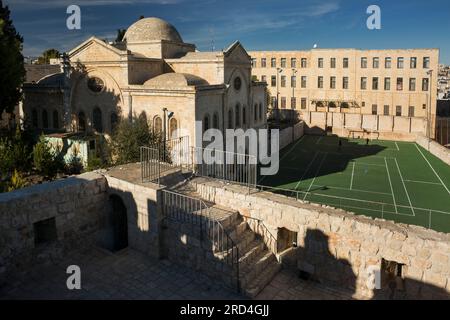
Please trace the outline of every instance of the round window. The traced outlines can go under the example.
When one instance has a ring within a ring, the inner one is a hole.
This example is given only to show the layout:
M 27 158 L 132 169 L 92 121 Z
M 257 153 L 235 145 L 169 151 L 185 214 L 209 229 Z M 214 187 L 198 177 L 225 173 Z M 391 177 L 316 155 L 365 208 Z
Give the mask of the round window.
M 234 80 L 234 87 L 236 90 L 240 90 L 242 83 L 241 79 L 240 77 L 236 77 Z
M 88 88 L 93 92 L 98 93 L 102 91 L 104 87 L 104 83 L 102 79 L 95 77 L 93 77 L 88 79 Z

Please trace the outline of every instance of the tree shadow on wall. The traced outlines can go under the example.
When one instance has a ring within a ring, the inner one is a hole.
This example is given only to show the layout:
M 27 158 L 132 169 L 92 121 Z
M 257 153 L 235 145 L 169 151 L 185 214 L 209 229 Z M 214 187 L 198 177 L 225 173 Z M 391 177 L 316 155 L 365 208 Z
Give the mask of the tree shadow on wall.
M 85 65 L 78 61 L 72 66 L 71 80 L 72 86 L 76 86 L 75 90 L 72 90 L 73 95 L 70 99 L 75 102 L 75 106 L 72 102 L 72 128 L 74 132 L 90 134 L 94 133 L 99 134 L 111 134 L 118 122 L 121 116 L 126 118 L 129 115 L 123 115 L 121 107 L 122 100 L 120 94 L 107 87 L 103 79 L 90 76 Z M 89 105 L 79 105 L 76 100 L 78 95 L 82 90 L 83 86 L 92 93 L 89 97 Z

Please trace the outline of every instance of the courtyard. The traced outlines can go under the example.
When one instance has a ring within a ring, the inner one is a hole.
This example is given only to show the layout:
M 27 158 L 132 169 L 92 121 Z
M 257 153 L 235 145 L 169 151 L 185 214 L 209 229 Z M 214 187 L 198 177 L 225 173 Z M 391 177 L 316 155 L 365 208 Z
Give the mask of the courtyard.
M 93 248 L 93 250 L 74 252 L 62 261 L 53 265 L 37 266 L 21 277 L 10 278 L 5 286 L 0 287 L 0 299 L 13 300 L 19 299 L 34 300 L 107 300 L 111 299 L 138 300 L 241 300 L 246 298 L 232 290 L 196 271 L 173 263 L 167 260 L 155 260 L 143 255 L 133 249 L 126 249 L 114 254 L 99 248 Z M 301 280 L 295 274 L 283 269 L 259 295 L 256 299 L 269 300 L 301 300 L 322 299 L 333 300 L 352 299 L 351 293 L 314 283 Z M 81 267 L 81 290 L 68 290 L 66 286 L 67 277 L 66 268 L 73 263 Z

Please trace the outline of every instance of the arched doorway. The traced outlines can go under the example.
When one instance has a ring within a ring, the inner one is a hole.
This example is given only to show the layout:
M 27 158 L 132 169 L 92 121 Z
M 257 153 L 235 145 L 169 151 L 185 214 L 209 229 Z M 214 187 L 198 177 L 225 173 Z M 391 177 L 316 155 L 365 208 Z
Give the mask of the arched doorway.
M 128 247 L 128 231 L 127 210 L 122 200 L 119 196 L 115 195 L 111 195 L 109 199 L 111 211 L 110 212 L 110 222 L 112 233 L 112 242 L 111 249 L 113 252 L 121 250 Z

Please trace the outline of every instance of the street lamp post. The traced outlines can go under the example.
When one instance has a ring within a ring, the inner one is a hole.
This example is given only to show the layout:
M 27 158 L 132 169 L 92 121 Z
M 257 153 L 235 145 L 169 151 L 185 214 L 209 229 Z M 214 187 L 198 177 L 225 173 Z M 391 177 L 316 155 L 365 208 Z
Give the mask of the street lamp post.
M 432 121 L 431 117 L 432 99 L 432 80 L 433 70 L 429 70 L 427 73 L 428 76 L 429 74 L 429 105 L 427 115 L 427 122 L 428 128 L 427 132 L 429 144 L 430 144 L 432 134 L 431 133 L 432 129 L 432 125 L 431 121 Z
M 278 126 L 280 123 L 280 117 L 279 104 L 280 106 L 279 97 L 279 93 L 280 95 L 279 88 L 279 73 L 280 75 L 283 71 L 283 69 L 279 68 L 277 68 L 277 76 L 276 80 L 277 84 L 277 93 L 276 104 L 275 108 L 277 113 L 277 118 Z
M 166 151 L 167 133 L 167 121 L 171 119 L 172 118 L 174 113 L 173 112 L 169 112 L 167 108 L 163 108 L 164 117 L 163 124 L 163 161 L 166 161 Z

